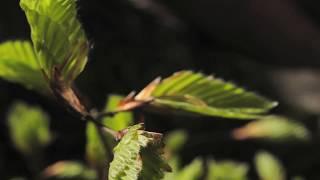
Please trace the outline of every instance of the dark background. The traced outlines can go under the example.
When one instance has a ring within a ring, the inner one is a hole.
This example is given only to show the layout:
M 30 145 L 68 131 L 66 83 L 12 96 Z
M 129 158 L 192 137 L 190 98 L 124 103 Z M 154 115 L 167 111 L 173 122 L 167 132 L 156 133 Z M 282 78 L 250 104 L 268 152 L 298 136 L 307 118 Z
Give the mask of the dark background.
M 320 179 L 320 162 L 319 129 L 320 99 L 320 29 L 319 25 L 320 15 L 320 3 L 315 0 L 301 0 L 297 1 L 283 0 L 196 0 L 165 0 L 161 1 L 143 0 L 79 0 L 79 17 L 93 46 L 87 67 L 77 80 L 78 87 L 91 101 L 92 105 L 99 108 L 103 107 L 109 93 L 127 94 L 132 90 L 138 90 L 159 75 L 166 76 L 178 70 L 189 69 L 219 76 L 280 102 L 280 106 L 272 112 L 283 114 L 301 121 L 313 132 L 313 141 L 309 143 L 297 143 L 275 144 L 257 141 L 236 142 L 230 136 L 230 130 L 247 122 L 242 121 L 210 118 L 196 118 L 161 116 L 147 114 L 146 123 L 148 130 L 163 132 L 178 128 L 188 129 L 191 136 L 182 154 L 186 163 L 197 156 L 212 157 L 219 159 L 233 159 L 251 163 L 256 150 L 265 149 L 271 151 L 283 161 L 289 175 L 301 175 L 309 179 Z M 51 116 L 51 126 L 56 135 L 55 141 L 46 150 L 45 165 L 59 160 L 70 159 L 83 159 L 85 139 L 84 124 L 73 117 L 55 102 L 25 89 L 20 86 L 0 80 L 0 179 L 5 179 L 14 175 L 28 175 L 23 157 L 12 147 L 5 122 L 8 109 L 14 101 L 21 100 L 43 107 Z M 0 23 L 0 41 L 15 39 L 29 39 L 29 28 L 23 13 L 19 7 L 19 0 L 1 0 Z M 252 167 L 250 172 L 251 178 L 257 178 Z

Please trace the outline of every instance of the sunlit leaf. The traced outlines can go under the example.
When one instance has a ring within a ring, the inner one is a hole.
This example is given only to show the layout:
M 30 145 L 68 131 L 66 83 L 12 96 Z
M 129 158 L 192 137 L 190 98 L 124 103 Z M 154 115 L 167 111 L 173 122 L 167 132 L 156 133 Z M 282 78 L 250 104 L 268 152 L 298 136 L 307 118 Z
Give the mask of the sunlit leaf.
M 97 178 L 95 172 L 87 167 L 83 164 L 79 162 L 73 161 L 60 161 L 51 165 L 44 170 L 42 175 L 47 179 L 67 180 L 97 180 Z
M 162 143 L 161 141 L 162 135 L 157 133 L 147 132 L 139 129 L 143 127 L 139 124 L 128 128 L 126 134 L 122 138 L 118 145 L 114 149 L 114 158 L 110 165 L 109 174 L 109 180 L 137 180 L 138 178 L 143 179 L 161 179 L 168 167 L 162 159 L 161 154 Z
M 307 128 L 302 124 L 296 121 L 290 120 L 287 118 L 280 116 L 268 116 L 262 119 L 250 123 L 245 126 L 238 129 L 234 130 L 233 135 L 236 139 L 260 138 L 268 140 L 277 141 L 281 141 L 296 140 L 305 141 L 310 139 L 310 134 Z
M 219 162 L 212 160 L 211 160 L 208 165 L 208 174 L 206 179 L 209 180 L 248 180 L 247 175 L 249 168 L 247 164 L 234 162 L 235 161 L 223 161 Z
M 285 171 L 282 165 L 279 160 L 269 153 L 264 151 L 258 152 L 255 158 L 255 163 L 258 174 L 261 180 L 285 180 L 286 178 Z
M 49 129 L 49 119 L 48 115 L 39 108 L 30 106 L 20 102 L 15 104 L 12 108 L 9 113 L 8 120 L 8 124 L 10 132 L 10 135 L 14 144 L 18 150 L 27 155 L 38 152 L 49 143 L 51 139 L 51 135 Z
M 118 109 L 122 110 L 126 110 L 145 105 L 149 106 L 155 110 L 166 110 L 174 112 L 188 113 L 195 114 L 228 118 L 247 119 L 252 119 L 260 117 L 278 104 L 251 92 L 247 91 L 242 88 L 238 87 L 232 83 L 221 80 L 212 76 L 207 76 L 201 73 L 195 73 L 191 71 L 181 71 L 161 81 L 158 78 L 150 84 L 137 95 L 130 100 L 130 98 L 123 106 Z
M 31 36 L 38 58 L 40 66 L 51 81 L 57 77 L 68 85 L 82 72 L 86 64 L 89 47 L 87 39 L 80 23 L 77 18 L 77 13 L 76 0 L 20 0 L 20 5 L 25 12 L 27 18 L 31 28 Z
M 41 69 L 37 61 L 37 57 L 30 42 L 26 41 L 8 41 L 0 44 L 0 77 L 11 82 L 18 83 L 23 85 L 29 89 L 34 89 L 43 92 L 48 91 L 48 87 L 46 83 L 42 74 Z

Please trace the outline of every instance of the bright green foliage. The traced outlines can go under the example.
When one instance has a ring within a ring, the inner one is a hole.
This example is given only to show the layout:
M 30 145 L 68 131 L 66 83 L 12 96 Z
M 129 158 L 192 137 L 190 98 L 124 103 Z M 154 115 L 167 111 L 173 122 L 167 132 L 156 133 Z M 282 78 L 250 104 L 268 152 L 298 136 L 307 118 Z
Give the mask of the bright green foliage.
M 139 124 L 128 128 L 126 133 L 119 143 L 114 149 L 114 158 L 110 165 L 109 174 L 109 180 L 137 180 L 138 178 L 143 179 L 161 179 L 163 175 L 165 168 L 163 160 L 161 160 L 161 150 L 156 148 L 161 146 L 161 134 L 153 133 L 140 130 L 143 126 Z M 154 172 L 142 172 L 145 163 L 150 163 L 150 160 L 154 160 L 155 158 L 156 160 L 149 169 L 152 170 L 157 170 Z M 149 159 L 149 161 L 145 162 L 146 159 Z M 152 153 L 148 150 L 153 150 Z M 142 177 L 146 175 L 148 177 Z M 152 149 L 145 149 L 150 148 Z
M 264 151 L 262 151 L 256 154 L 255 161 L 256 169 L 261 180 L 285 180 L 286 178 L 285 171 L 279 160 L 269 153 Z
M 46 179 L 66 180 L 97 180 L 96 173 L 91 169 L 90 169 L 81 163 L 80 162 L 72 161 L 61 161 L 51 165 L 44 170 L 43 175 Z
M 121 130 L 133 124 L 133 114 L 130 112 L 120 112 L 118 113 L 112 117 L 106 117 L 103 119 L 103 123 L 109 127 L 115 130 Z M 123 96 L 114 95 L 110 95 L 107 102 L 105 109 L 106 112 L 110 112 L 115 111 L 119 103 L 123 98 Z
M 87 137 L 86 152 L 86 157 L 90 164 L 97 169 L 102 168 L 107 166 L 107 164 L 106 164 L 111 157 L 109 157 L 105 148 L 106 148 L 100 135 L 98 131 L 98 127 L 93 123 L 92 122 L 88 122 L 87 125 L 86 133 Z
M 172 132 L 167 135 L 166 136 L 164 140 L 167 149 L 168 149 L 172 152 L 170 153 L 174 153 L 180 150 L 185 143 L 186 143 L 188 136 L 186 132 L 181 130 L 177 130 Z
M 211 160 L 208 165 L 208 171 L 207 180 L 245 180 L 249 179 L 247 177 L 248 170 L 249 168 L 247 164 L 234 162 L 235 161 L 227 161 L 217 162 L 213 160 Z
M 51 139 L 51 135 L 49 129 L 49 118 L 47 114 L 43 112 L 40 108 L 36 107 L 29 106 L 23 103 L 16 103 L 12 108 L 9 114 L 8 119 L 8 124 L 10 132 L 11 137 L 14 144 L 18 150 L 27 155 L 31 155 L 33 153 L 37 153 L 45 146 L 49 143 Z
M 265 98 L 240 88 L 233 84 L 210 76 L 208 77 L 201 73 L 195 73 L 191 71 L 181 71 L 168 78 L 163 80 L 155 89 L 152 93 L 152 97 L 155 98 L 151 105 L 158 107 L 168 108 L 173 110 L 211 116 L 216 116 L 228 118 L 247 119 L 257 118 L 261 114 L 266 112 L 277 105 L 277 102 L 272 102 Z
M 38 56 L 40 66 L 51 81 L 54 77 L 53 73 L 54 69 L 58 70 L 61 75 L 63 81 L 68 85 L 82 72 L 86 64 L 89 47 L 85 34 L 77 17 L 77 13 L 76 0 L 20 0 L 20 5 L 25 12 L 27 18 L 31 28 L 31 35 L 35 50 Z
M 9 41 L 4 43 L 0 44 L 0 77 L 7 80 L 12 82 L 21 84 L 30 89 L 34 89 L 43 92 L 48 89 L 45 81 L 41 72 L 41 69 L 38 64 L 36 55 L 30 42 L 26 41 Z
M 298 122 L 279 116 L 268 116 L 260 120 L 252 122 L 241 128 L 234 131 L 234 134 L 235 138 L 239 139 L 256 138 L 262 138 L 268 140 L 274 141 L 297 140 L 304 141 L 309 139 L 310 138 L 310 134 L 307 128 L 302 124 Z

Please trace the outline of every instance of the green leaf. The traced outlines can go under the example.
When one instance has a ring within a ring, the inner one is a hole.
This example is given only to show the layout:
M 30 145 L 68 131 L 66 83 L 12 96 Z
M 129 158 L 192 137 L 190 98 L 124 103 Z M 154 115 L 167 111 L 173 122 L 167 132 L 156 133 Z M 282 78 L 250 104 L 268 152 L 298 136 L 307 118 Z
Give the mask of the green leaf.
M 94 167 L 95 169 L 100 170 L 107 166 L 107 161 L 108 163 L 111 158 L 112 157 L 108 157 L 107 151 L 103 142 L 103 138 L 102 140 L 100 134 L 98 131 L 98 129 L 94 123 L 90 122 L 88 122 L 87 125 L 86 133 L 87 137 L 86 152 L 86 157 L 90 164 L 90 165 Z
M 41 68 L 39 66 L 37 61 L 37 57 L 30 42 L 26 41 L 8 41 L 0 44 L 0 77 L 11 82 L 18 83 L 23 85 L 29 89 L 34 89 L 43 92 L 48 91 L 48 86 L 45 81 L 41 72 Z
M 35 154 L 40 151 L 44 147 L 49 144 L 51 139 L 51 135 L 49 129 L 49 118 L 47 114 L 37 107 L 29 106 L 23 103 L 19 102 L 14 105 L 11 109 L 9 113 L 8 120 L 8 124 L 11 138 L 14 144 L 19 151 L 27 155 Z
M 166 150 L 167 149 L 172 153 L 174 153 L 180 150 L 185 143 L 186 143 L 188 136 L 186 132 L 182 130 L 177 130 L 172 132 L 171 132 L 165 136 L 164 142 L 166 146 Z
M 161 179 L 167 167 L 162 159 L 161 154 L 161 149 L 162 145 L 161 140 L 162 135 L 157 133 L 148 132 L 141 130 L 142 126 L 143 125 L 139 124 L 128 128 L 126 133 L 123 137 L 119 143 L 114 149 L 114 160 L 110 163 L 109 176 L 109 180 L 137 180 L 138 178 L 143 179 Z
M 195 73 L 191 71 L 181 71 L 163 80 L 154 90 L 151 95 L 155 99 L 150 104 L 157 107 L 168 108 L 177 111 L 187 112 L 204 115 L 223 117 L 227 118 L 248 119 L 257 118 L 261 114 L 268 112 L 272 108 L 276 106 L 277 102 L 272 102 L 263 97 L 247 91 L 242 88 L 240 88 L 233 84 L 213 77 L 214 76 L 206 76 L 201 73 Z
M 261 180 L 285 180 L 286 178 L 284 167 L 281 164 L 278 159 L 277 159 L 271 154 L 267 152 L 263 151 L 260 152 L 259 151 L 255 157 L 255 163 L 258 174 Z
M 69 86 L 75 78 L 82 72 L 86 64 L 89 46 L 84 30 L 82 28 L 80 23 L 77 18 L 77 13 L 76 0 L 20 0 L 20 5 L 25 12 L 27 18 L 31 28 L 31 36 L 39 61 L 40 66 L 44 71 L 49 80 L 54 81 L 57 75 L 61 80 Z
M 310 139 L 310 133 L 306 127 L 302 124 L 296 121 L 290 120 L 288 118 L 280 116 L 268 116 L 259 120 L 248 123 L 247 125 L 241 128 L 234 130 L 233 135 L 236 139 L 240 139 L 240 140 L 244 139 L 253 138 L 261 138 L 266 140 L 275 141 L 286 141 L 295 140 L 306 141 Z
M 96 180 L 97 178 L 95 172 L 91 169 L 90 169 L 81 163 L 76 161 L 60 161 L 53 164 L 46 168 L 43 172 L 43 176 L 47 179 L 69 180 Z
M 128 127 L 129 126 L 133 124 L 133 114 L 130 112 L 120 112 L 118 113 L 112 117 L 106 117 L 103 119 L 103 123 L 107 126 L 115 130 L 119 130 L 118 131 Z M 123 96 L 115 95 L 110 95 L 107 102 L 105 109 L 105 112 L 111 112 L 116 110 L 118 106 L 118 105 L 123 98 Z
M 217 162 L 213 160 L 211 160 L 208 165 L 208 171 L 207 180 L 248 180 L 247 175 L 249 168 L 247 164 L 243 163 L 239 163 L 232 161 L 227 161 Z
M 203 164 L 201 159 L 198 158 L 194 160 L 188 165 L 181 170 L 179 172 L 176 176 L 175 179 L 178 180 L 199 180 L 203 172 Z

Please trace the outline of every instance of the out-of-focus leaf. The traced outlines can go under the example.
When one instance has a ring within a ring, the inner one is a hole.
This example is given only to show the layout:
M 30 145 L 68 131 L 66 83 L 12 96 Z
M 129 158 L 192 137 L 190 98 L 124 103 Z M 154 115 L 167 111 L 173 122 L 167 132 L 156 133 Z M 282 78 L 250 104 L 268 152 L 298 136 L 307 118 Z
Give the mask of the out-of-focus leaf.
M 300 140 L 304 141 L 309 139 L 310 138 L 310 134 L 307 128 L 304 127 L 304 125 L 298 122 L 279 116 L 268 116 L 260 120 L 252 122 L 241 128 L 237 129 L 233 132 L 233 136 L 237 139 L 260 138 L 275 141 L 296 140 Z
M 161 179 L 164 174 L 164 172 L 168 167 L 162 159 L 161 155 L 162 141 L 161 143 L 162 135 L 157 133 L 148 132 L 140 130 L 143 126 L 139 124 L 128 128 L 126 134 L 122 138 L 118 145 L 114 149 L 114 158 L 110 165 L 109 174 L 109 180 L 121 180 L 119 179 L 127 180 L 148 179 Z M 149 168 L 144 169 L 146 165 Z
M 133 124 L 133 114 L 130 112 L 120 112 L 118 113 L 112 117 L 106 117 L 103 119 L 103 123 L 109 127 L 115 130 L 119 130 L 118 131 L 128 127 L 129 126 Z M 115 111 L 117 108 L 120 102 L 123 98 L 123 96 L 115 95 L 110 95 L 107 102 L 105 109 L 106 113 L 107 112 Z
M 156 110 L 168 110 L 174 112 L 187 113 L 228 118 L 245 119 L 254 119 L 260 117 L 278 104 L 263 97 L 247 91 L 233 84 L 211 76 L 206 76 L 201 73 L 195 73 L 191 71 L 180 71 L 160 82 L 158 78 L 150 84 L 137 95 L 121 107 L 118 109 L 122 110 L 126 110 L 138 107 L 138 106 L 147 105 Z
M 69 86 L 75 78 L 82 72 L 86 64 L 89 46 L 84 30 L 82 28 L 80 23 L 77 18 L 77 13 L 76 0 L 20 0 L 20 5 L 25 13 L 31 28 L 31 36 L 35 50 L 38 56 L 39 63 L 45 74 L 50 80 L 54 79 L 58 75 L 61 80 Z
M 58 162 L 53 164 L 46 168 L 43 172 L 43 177 L 47 179 L 67 180 L 95 180 L 98 178 L 97 177 L 94 170 L 90 169 L 81 163 L 80 162 L 72 161 L 60 161 Z
M 26 104 L 20 102 L 15 104 L 12 108 L 9 113 L 8 120 L 8 124 L 10 132 L 11 137 L 14 144 L 18 150 L 27 155 L 38 152 L 45 146 L 49 143 L 51 139 L 51 135 L 49 129 L 49 119 L 48 115 L 39 108 L 26 105 Z
M 247 177 L 248 169 L 249 169 L 247 164 L 243 163 L 239 163 L 231 161 L 227 161 L 217 162 L 213 160 L 211 160 L 208 165 L 208 171 L 207 180 L 245 180 L 249 179 Z
M 171 156 L 169 160 L 168 158 L 168 163 L 170 166 L 172 170 L 172 172 L 167 173 L 166 172 L 164 177 L 163 180 L 176 180 L 176 177 L 179 172 L 181 161 L 180 163 L 180 158 L 176 155 L 172 156 Z
M 255 163 L 258 174 L 261 180 L 284 180 L 286 179 L 286 175 L 284 167 L 282 165 L 279 160 L 269 153 L 264 151 L 260 151 L 255 157 Z
M 29 89 L 34 89 L 41 92 L 45 92 L 48 91 L 48 87 L 41 72 L 41 69 L 37 61 L 37 57 L 30 42 L 26 41 L 8 41 L 0 44 L 0 77 L 11 82 L 18 83 L 23 85 Z
M 108 143 L 109 148 L 113 148 L 115 144 L 113 137 L 104 134 L 103 138 L 106 138 L 101 140 L 101 134 L 99 134 L 97 127 L 92 123 L 87 123 L 87 139 L 86 152 L 86 156 L 92 166 L 99 171 L 101 171 L 107 167 L 107 163 L 111 160 L 112 157 L 107 157 L 109 156 L 105 147 L 104 141 Z M 118 131 L 126 128 L 133 123 L 133 116 L 131 112 L 121 112 L 111 117 L 106 117 L 101 121 L 108 127 Z M 105 109 L 106 112 L 113 111 L 117 106 L 123 97 L 115 95 L 111 95 L 108 99 Z
M 188 137 L 188 136 L 186 132 L 181 130 L 177 130 L 172 132 L 171 132 L 165 136 L 164 141 L 167 149 L 168 149 L 173 153 L 179 151 L 186 142 Z
M 101 168 L 107 167 L 107 164 L 111 158 L 112 157 L 108 157 L 107 150 L 104 148 L 106 148 L 100 135 L 97 128 L 94 123 L 90 122 L 88 122 L 87 125 L 86 136 L 87 134 L 86 153 L 86 157 L 90 164 L 91 165 L 96 169 L 101 171 Z
M 27 180 L 27 178 L 21 177 L 15 177 L 13 178 L 8 179 L 10 180 Z
M 200 179 L 201 175 L 202 175 L 204 168 L 203 169 L 203 164 L 201 159 L 195 159 L 188 165 L 182 169 L 178 172 L 175 178 L 177 180 L 196 180 Z

